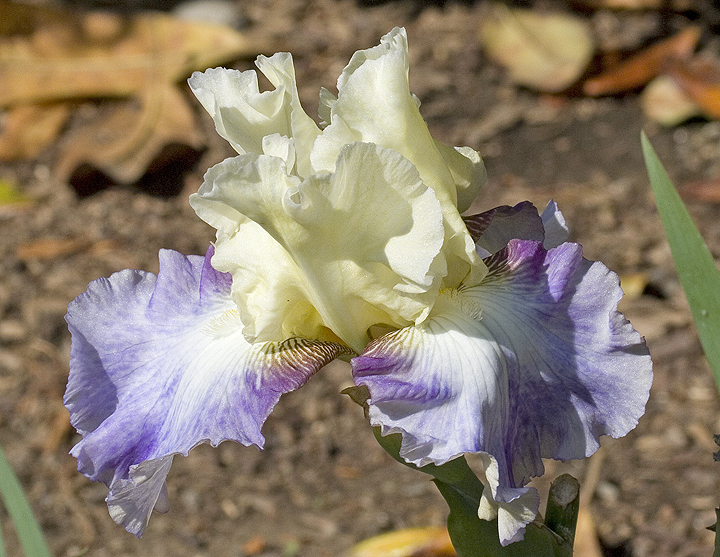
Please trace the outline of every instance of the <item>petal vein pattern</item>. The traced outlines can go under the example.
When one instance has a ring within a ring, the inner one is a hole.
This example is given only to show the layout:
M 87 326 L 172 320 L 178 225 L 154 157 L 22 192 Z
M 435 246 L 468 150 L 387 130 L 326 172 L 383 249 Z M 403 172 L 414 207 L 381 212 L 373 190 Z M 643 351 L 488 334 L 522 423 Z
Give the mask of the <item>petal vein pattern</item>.
M 384 434 L 399 432 L 404 436 L 400 455 L 414 464 L 443 463 L 462 453 L 488 453 L 497 462 L 498 490 L 523 487 L 531 477 L 543 474 L 542 458 L 573 459 L 591 455 L 599 447 L 598 436 L 605 434 L 620 438 L 633 428 L 644 411 L 652 378 L 650 359 L 643 339 L 615 308 L 622 294 L 617 277 L 601 264 L 583 260 L 579 245 L 566 243 L 547 252 L 537 240 L 514 240 L 486 261 L 490 272 L 480 284 L 439 298 L 429 318 L 418 327 L 404 329 L 377 339 L 352 364 L 356 383 L 366 385 L 370 392 L 369 411 L 372 424 L 381 426 Z M 470 298 L 481 310 L 469 312 L 462 298 Z
M 94 480 L 103 481 L 110 489 L 107 500 L 113 518 L 139 537 L 143 533 L 153 507 L 163 493 L 165 479 L 174 454 L 186 455 L 197 444 L 207 442 L 216 445 L 227 439 L 263 447 L 261 427 L 282 393 L 298 388 L 321 367 L 348 349 L 342 345 L 294 338 L 281 343 L 247 344 L 230 291 L 230 277 L 210 267 L 211 248 L 205 257 L 183 255 L 169 250 L 161 250 L 159 275 L 129 270 L 93 282 L 69 307 L 67 319 L 72 336 L 71 371 L 64 402 L 71 415 L 71 422 L 84 437 L 71 451 L 78 460 L 78 470 Z
M 304 181 L 288 174 L 281 158 L 248 154 L 223 161 L 208 172 L 201 190 L 190 201 L 199 216 L 218 229 L 217 253 L 212 264 L 221 271 L 231 273 L 239 307 L 252 340 L 277 340 L 289 332 L 307 338 L 322 338 L 323 326 L 358 352 L 369 342 L 368 329 L 377 323 L 398 327 L 421 321 L 428 315 L 447 270 L 443 248 L 442 211 L 433 191 L 425 186 L 413 165 L 398 153 L 372 144 L 354 143 L 342 148 L 334 173 L 314 175 Z M 254 257 L 261 244 L 268 253 L 263 259 Z

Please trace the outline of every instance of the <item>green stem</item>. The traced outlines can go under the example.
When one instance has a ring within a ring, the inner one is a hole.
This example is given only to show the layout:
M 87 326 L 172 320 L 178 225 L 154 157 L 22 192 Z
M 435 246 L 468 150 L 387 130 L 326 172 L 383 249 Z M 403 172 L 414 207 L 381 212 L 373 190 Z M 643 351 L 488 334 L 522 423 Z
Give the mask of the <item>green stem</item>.
M 554 480 L 549 491 L 547 508 L 545 516 L 545 525 L 560 536 L 571 545 L 574 543 L 580 501 L 579 497 L 580 489 L 579 481 L 568 474 L 563 474 Z

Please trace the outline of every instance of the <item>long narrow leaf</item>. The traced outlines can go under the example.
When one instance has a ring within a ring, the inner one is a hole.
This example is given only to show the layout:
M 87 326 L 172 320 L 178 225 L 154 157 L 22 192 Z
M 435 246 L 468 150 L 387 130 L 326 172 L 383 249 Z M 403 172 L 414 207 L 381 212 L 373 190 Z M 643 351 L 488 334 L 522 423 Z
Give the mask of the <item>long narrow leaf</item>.
M 688 300 L 701 342 L 718 386 L 720 389 L 720 274 L 711 255 L 700 234 L 644 132 L 641 139 L 645 160 L 658 209 L 668 240 L 680 280 Z
M 0 522 L 0 557 L 6 557 L 6 553 L 2 532 L 2 525 Z
M 42 533 L 34 517 L 31 509 L 24 495 L 22 488 L 9 463 L 0 448 L 0 495 L 14 524 L 19 539 L 26 557 L 52 557 Z

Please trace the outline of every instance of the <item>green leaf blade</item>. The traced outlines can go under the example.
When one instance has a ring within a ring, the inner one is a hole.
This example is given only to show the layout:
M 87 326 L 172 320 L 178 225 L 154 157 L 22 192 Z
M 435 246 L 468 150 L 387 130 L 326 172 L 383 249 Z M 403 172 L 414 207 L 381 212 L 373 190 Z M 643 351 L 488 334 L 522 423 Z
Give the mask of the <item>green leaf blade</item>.
M 6 553 L 2 532 L 2 525 L 0 522 L 0 557 L 6 557 Z
M 26 499 L 21 486 L 11 467 L 0 448 L 0 495 L 14 525 L 26 557 L 52 557 L 40 528 L 35 519 L 31 509 Z
M 644 132 L 641 139 L 644 157 L 662 223 L 666 233 L 680 281 L 684 290 L 698 331 L 700 340 L 714 375 L 717 384 L 720 389 L 720 277 L 714 260 L 703 239 Z
M 488 521 L 480 519 L 477 513 L 478 501 L 457 487 L 436 479 L 434 482 L 450 508 L 448 519 L 448 529 L 451 539 L 459 557 L 572 557 L 573 545 L 566 541 L 543 525 L 538 523 L 528 523 L 523 541 L 515 542 L 503 547 L 499 542 L 498 531 L 498 518 Z

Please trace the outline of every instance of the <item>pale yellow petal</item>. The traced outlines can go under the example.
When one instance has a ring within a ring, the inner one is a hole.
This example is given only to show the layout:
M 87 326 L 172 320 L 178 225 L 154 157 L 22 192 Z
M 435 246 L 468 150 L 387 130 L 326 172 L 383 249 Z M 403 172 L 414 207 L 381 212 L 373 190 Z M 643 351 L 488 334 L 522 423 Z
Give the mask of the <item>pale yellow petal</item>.
M 337 340 L 326 329 L 319 314 L 310 303 L 304 279 L 300 270 L 284 248 L 259 225 L 250 220 L 239 225 L 236 232 L 222 241 L 218 241 L 212 263 L 216 269 L 233 274 L 232 294 L 240 313 L 241 320 L 247 324 L 243 332 L 250 342 L 298 337 L 328 340 Z
M 199 193 L 191 201 L 200 217 L 219 228 L 216 257 L 217 269 L 232 273 L 251 316 L 242 319 L 260 340 L 278 340 L 266 337 L 289 331 L 307 337 L 321 323 L 358 352 L 369 341 L 368 328 L 379 323 L 397 327 L 424 320 L 432 306 L 446 271 L 443 253 L 443 224 L 441 208 L 433 191 L 424 185 L 415 168 L 399 154 L 375 145 L 358 143 L 343 148 L 334 173 L 313 176 L 304 181 L 288 174 L 281 158 L 244 155 L 221 163 L 209 171 Z M 247 225 L 247 218 L 261 226 L 278 246 L 260 248 L 259 233 Z M 268 315 L 281 316 L 280 328 L 261 325 Z M 253 292 L 253 273 L 262 283 L 263 293 Z M 321 321 L 305 317 L 316 311 Z M 249 307 L 253 296 L 262 303 Z
M 335 168 L 335 162 L 343 146 L 356 141 L 369 142 L 397 151 L 415 165 L 424 183 L 434 191 L 442 207 L 445 232 L 445 250 L 448 261 L 447 282 L 454 287 L 465 278 L 473 282 L 481 279 L 484 266 L 475 253 L 474 245 L 467 232 L 458 211 L 459 194 L 464 208 L 476 196 L 484 180 L 484 168 L 477 152 L 468 158 L 468 151 L 459 151 L 440 145 L 432 138 L 419 110 L 419 102 L 409 91 L 407 38 L 404 30 L 397 28 L 381 39 L 381 44 L 370 49 L 356 52 L 338 80 L 338 98 L 334 100 L 325 94 L 323 109 L 324 118 L 330 113 L 329 124 L 315 142 L 311 158 L 314 170 L 330 172 Z
M 204 184 L 199 193 L 191 196 L 190 203 L 200 217 L 218 230 L 214 256 L 212 262 L 214 269 L 233 274 L 232 294 L 245 327 L 243 333 L 249 341 L 278 341 L 297 336 L 317 339 L 338 340 L 327 332 L 318 313 L 310 304 L 305 281 L 300 270 L 289 254 L 262 226 L 239 211 L 237 196 L 242 194 L 242 188 L 254 188 L 261 176 L 271 176 L 270 180 L 279 181 L 285 180 L 291 185 L 299 183 L 299 178 L 286 176 L 281 158 L 247 154 L 223 162 L 210 169 L 206 175 Z M 274 175 L 266 168 L 257 168 L 263 163 L 275 170 Z
M 314 122 L 303 110 L 299 102 L 292 58 L 289 53 L 277 53 L 271 57 L 259 56 L 255 64 L 276 89 L 260 92 L 256 71 L 242 71 L 220 68 L 210 69 L 204 72 L 195 72 L 189 80 L 189 85 L 198 99 L 214 120 L 219 134 L 230 142 L 238 153 L 263 153 L 263 138 L 275 134 L 291 139 L 296 150 L 298 175 L 306 176 L 311 173 L 309 156 L 313 143 L 320 130 Z

